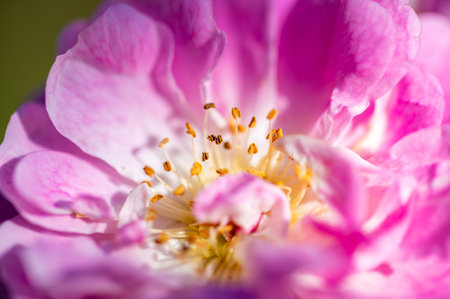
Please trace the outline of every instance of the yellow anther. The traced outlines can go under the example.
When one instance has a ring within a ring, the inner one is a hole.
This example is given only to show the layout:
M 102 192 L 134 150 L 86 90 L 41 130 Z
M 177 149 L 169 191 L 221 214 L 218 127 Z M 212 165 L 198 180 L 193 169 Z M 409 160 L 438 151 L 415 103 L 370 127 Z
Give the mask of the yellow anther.
M 283 137 L 283 133 L 281 128 L 277 129 L 272 129 L 272 130 L 266 137 L 266 139 L 268 139 L 270 138 L 272 143 L 279 139 Z
M 241 133 L 245 132 L 246 129 L 245 126 L 244 126 L 240 124 L 238 126 L 238 132 Z
M 154 177 L 152 176 L 156 173 L 155 172 L 151 167 L 147 166 L 146 166 L 143 168 L 145 173 L 150 177 Z
M 170 172 L 172 169 L 172 167 L 169 161 L 167 161 L 163 163 L 163 166 L 165 171 Z
M 258 153 L 258 150 L 256 145 L 254 144 L 256 143 L 252 143 L 249 147 L 248 150 L 248 154 L 252 155 Z
M 211 142 L 215 142 L 216 140 L 216 136 L 214 135 L 211 135 L 207 136 L 207 139 Z
M 152 185 L 150 181 L 142 181 L 141 184 L 145 184 L 149 186 L 150 187 L 152 187 Z
M 229 173 L 229 170 L 226 168 L 222 168 L 224 169 L 216 169 L 216 173 L 217 173 L 221 176 L 225 175 Z
M 170 239 L 170 238 L 167 234 L 163 233 L 161 234 L 155 239 L 155 243 L 160 244 L 162 244 L 167 243 Z
M 254 117 L 253 116 L 248 126 L 250 128 L 254 128 L 256 125 L 256 118 Z
M 186 190 L 184 186 L 182 185 L 181 185 L 177 187 L 173 192 L 174 195 L 179 196 L 184 195 Z
M 241 118 L 241 114 L 240 110 L 236 107 L 233 107 L 232 110 L 232 115 L 235 120 L 239 118 Z
M 267 119 L 270 120 L 272 120 L 278 113 L 279 112 L 275 109 L 272 109 L 267 115 Z
M 200 226 L 199 229 L 199 235 L 204 238 L 208 238 L 209 236 L 209 227 L 205 226 Z
M 275 133 L 272 136 L 272 143 L 276 141 L 276 140 L 281 138 L 283 137 L 283 133 L 281 128 L 277 129 L 276 129 Z
M 218 145 L 222 143 L 223 141 L 223 139 L 221 135 L 217 135 L 215 138 L 215 143 Z
M 215 106 L 216 108 L 215 103 L 205 103 L 207 104 L 203 104 L 205 105 L 203 106 L 205 110 L 212 108 L 215 108 Z
M 191 174 L 192 176 L 197 175 L 197 176 L 201 173 L 202 169 L 202 165 L 198 162 L 197 161 L 193 163 L 193 167 L 191 169 Z
M 234 226 L 230 224 L 219 228 L 218 231 L 218 233 L 225 234 L 223 233 L 228 233 L 232 231 L 234 227 L 232 227 Z
M 161 148 L 166 144 L 169 142 L 169 138 L 165 137 L 167 138 L 165 138 L 159 143 L 159 147 Z
M 153 196 L 150 201 L 153 203 L 154 203 L 162 199 L 164 197 L 160 194 L 157 194 Z
M 75 212 L 73 212 L 72 215 L 76 218 L 88 218 L 83 214 Z
M 186 129 L 187 129 L 186 133 L 190 135 L 194 138 L 196 137 L 196 133 L 195 131 L 187 121 L 186 123 Z
M 207 152 L 203 152 L 202 155 L 202 160 L 203 162 L 209 159 L 209 154 Z
M 246 171 L 249 173 L 264 179 L 266 176 L 264 172 L 256 169 L 254 168 L 250 168 Z
M 232 148 L 230 142 L 228 142 L 228 141 L 224 143 L 224 148 L 228 150 Z
M 154 208 L 150 207 L 148 207 L 146 211 L 145 220 L 148 221 L 154 221 L 157 217 L 157 212 Z

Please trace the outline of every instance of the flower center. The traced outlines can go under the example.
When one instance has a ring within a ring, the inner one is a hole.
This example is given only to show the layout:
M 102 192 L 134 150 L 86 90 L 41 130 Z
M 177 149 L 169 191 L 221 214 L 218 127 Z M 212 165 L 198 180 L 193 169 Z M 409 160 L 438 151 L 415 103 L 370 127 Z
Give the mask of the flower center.
M 314 174 L 307 165 L 294 160 L 275 146 L 274 142 L 283 137 L 282 129 L 272 127 L 278 110 L 272 109 L 267 115 L 265 124 L 259 128 L 255 117 L 251 118 L 247 125 L 242 122 L 241 113 L 238 108 L 232 108 L 229 127 L 213 132 L 208 131 L 208 119 L 213 117 L 214 103 L 204 104 L 205 115 L 202 133 L 202 138 L 198 138 L 197 132 L 190 123 L 186 123 L 186 133 L 190 135 L 192 148 L 192 161 L 188 162 L 188 166 L 174 163 L 169 153 L 169 138 L 164 138 L 159 145 L 167 160 L 162 163 L 166 175 L 172 175 L 177 185 L 169 184 L 149 166 L 144 167 L 145 174 L 158 182 L 161 188 L 157 190 L 150 181 L 144 181 L 152 191 L 153 195 L 148 204 L 145 219 L 153 225 L 148 234 L 153 243 L 175 256 L 180 263 L 192 263 L 200 275 L 215 280 L 226 280 L 239 278 L 242 264 L 235 251 L 240 242 L 250 235 L 257 235 L 259 223 L 272 216 L 274 205 L 269 204 L 256 211 L 257 221 L 250 229 L 238 221 L 233 210 L 225 221 L 214 221 L 207 217 L 199 217 L 200 195 L 204 190 L 215 187 L 215 182 L 225 177 L 238 175 L 244 173 L 271 186 L 281 194 L 287 208 L 291 224 L 295 223 L 306 214 L 321 213 L 325 206 L 320 203 L 313 206 L 301 204 L 308 199 L 313 182 Z M 257 194 L 252 193 L 253 200 L 258 201 Z M 242 197 L 242 203 L 248 199 Z M 253 216 L 255 211 L 249 211 Z

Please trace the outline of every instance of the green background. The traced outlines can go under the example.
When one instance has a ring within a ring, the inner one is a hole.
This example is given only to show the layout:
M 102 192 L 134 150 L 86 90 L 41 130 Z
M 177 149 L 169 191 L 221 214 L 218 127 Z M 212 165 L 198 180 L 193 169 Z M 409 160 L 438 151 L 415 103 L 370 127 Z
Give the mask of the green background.
M 60 31 L 65 25 L 73 20 L 82 18 L 89 17 L 96 7 L 101 1 L 95 0 L 0 0 L 0 141 L 3 140 L 5 130 L 11 114 L 17 109 L 24 100 L 40 87 L 44 85 L 48 73 L 55 58 L 56 42 Z

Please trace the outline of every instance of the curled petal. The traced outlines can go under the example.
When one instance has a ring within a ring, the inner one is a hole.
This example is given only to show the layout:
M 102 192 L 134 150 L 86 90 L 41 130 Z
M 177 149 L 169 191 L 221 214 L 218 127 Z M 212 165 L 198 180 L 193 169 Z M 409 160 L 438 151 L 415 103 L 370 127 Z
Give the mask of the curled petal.
M 354 227 L 361 223 L 364 214 L 365 196 L 363 190 L 363 184 L 362 177 L 358 169 L 362 165 L 362 159 L 350 152 L 340 149 L 330 147 L 320 141 L 307 137 L 299 135 L 294 135 L 281 139 L 278 145 L 297 162 L 308 165 L 312 170 L 314 178 L 312 182 L 312 186 L 319 198 L 332 206 L 341 216 L 343 221 L 350 227 Z
M 245 233 L 249 233 L 255 230 L 260 230 L 257 226 L 263 216 L 263 213 L 271 211 L 266 224 L 262 220 L 262 230 L 269 229 L 279 235 L 285 235 L 290 219 L 290 213 L 286 196 L 279 188 L 247 173 L 225 176 L 218 179 L 210 186 L 202 191 L 195 197 L 194 214 L 198 221 L 223 225 L 231 223 L 238 225 Z

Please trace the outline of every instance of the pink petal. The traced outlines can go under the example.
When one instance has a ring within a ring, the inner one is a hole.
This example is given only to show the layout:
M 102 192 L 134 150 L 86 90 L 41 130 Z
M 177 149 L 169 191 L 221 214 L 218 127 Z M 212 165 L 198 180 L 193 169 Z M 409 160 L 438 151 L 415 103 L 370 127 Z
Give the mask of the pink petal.
M 448 75 L 450 68 L 450 62 L 448 58 L 450 51 L 450 20 L 446 17 L 435 14 L 425 14 L 420 16 L 422 24 L 421 46 L 416 61 L 417 64 L 432 74 L 437 77 L 443 89 L 446 103 L 444 119 L 444 123 L 450 123 L 450 79 Z
M 362 187 L 362 173 L 359 171 L 363 169 L 360 158 L 353 154 L 352 152 L 330 147 L 320 141 L 301 135 L 291 135 L 280 140 L 277 144 L 290 156 L 296 161 L 300 163 L 304 163 L 312 169 L 313 177 L 312 186 L 315 193 L 323 200 L 331 205 L 341 216 L 344 223 L 350 227 L 354 227 L 362 221 L 365 202 L 365 196 Z
M 129 194 L 119 214 L 119 220 L 118 224 L 119 230 L 118 235 L 121 243 L 126 245 L 143 242 L 147 235 L 147 224 L 144 220 L 144 216 L 148 202 L 151 197 L 150 191 L 146 184 L 141 184 Z
M 19 246 L 10 251 L 1 261 L 1 269 L 3 278 L 8 286 L 12 296 L 16 298 L 91 298 L 95 297 L 108 298 L 170 298 L 170 293 L 180 288 L 180 282 L 176 277 L 160 274 L 152 273 L 149 268 L 136 261 L 132 256 L 120 256 L 104 253 L 91 238 L 70 238 L 63 240 L 44 240 L 35 243 L 30 246 Z
M 13 114 L 8 125 L 4 140 L 0 147 L 0 165 L 3 165 L 7 162 L 20 157 L 31 152 L 49 149 L 71 152 L 77 152 L 78 149 L 68 140 L 57 132 L 49 119 L 44 107 L 40 104 L 31 102 L 23 105 Z
M 414 57 L 417 45 L 418 23 L 411 8 L 395 1 L 361 1 L 349 0 L 338 3 L 334 2 L 298 1 L 288 17 L 281 34 L 278 69 L 279 91 L 288 98 L 286 113 L 282 120 L 286 123 L 285 127 L 292 131 L 308 132 L 322 113 L 328 109 L 334 114 L 344 106 L 354 106 L 366 100 L 383 95 L 405 74 L 408 64 Z
M 72 50 L 57 58 L 48 79 L 46 92 L 47 108 L 51 119 L 58 131 L 71 140 L 87 153 L 101 158 L 117 169 L 121 173 L 137 180 L 143 176 L 142 168 L 145 162 L 137 156 L 144 155 L 142 151 L 158 143 L 164 137 L 174 135 L 169 133 L 176 125 L 173 108 L 180 106 L 178 101 L 176 106 L 171 99 L 163 97 L 160 91 L 165 88 L 164 84 L 171 84 L 172 79 L 168 69 L 173 55 L 173 39 L 166 27 L 158 23 L 127 5 L 114 5 L 80 34 L 78 42 Z
M 276 106 L 274 93 L 275 83 L 274 76 L 276 61 L 275 55 L 277 48 L 276 42 L 277 12 L 286 1 L 265 0 L 261 1 L 219 1 L 214 1 L 214 14 L 219 28 L 224 31 L 227 39 L 225 50 L 219 61 L 217 67 L 212 74 L 213 98 L 217 101 L 219 109 L 225 114 L 229 112 L 232 107 L 239 107 L 244 117 L 249 119 L 253 116 L 265 116 L 270 109 Z
M 387 155 L 379 155 L 372 158 L 372 161 L 377 164 L 381 164 L 396 170 L 402 170 L 406 171 L 433 164 L 442 160 L 450 158 L 450 125 L 444 125 L 446 126 L 423 129 L 408 135 L 393 145 Z
M 215 23 L 215 16 L 213 16 L 213 6 L 210 0 L 191 0 L 159 1 L 131 0 L 129 3 L 159 22 L 171 29 L 174 39 L 174 53 L 172 66 L 172 70 L 176 83 L 182 90 L 186 99 L 195 110 L 200 111 L 205 100 L 204 95 L 204 84 L 209 78 L 209 74 L 216 65 L 225 46 L 226 39 L 223 32 L 219 31 Z
M 442 122 L 445 105 L 441 88 L 438 81 L 432 76 L 417 68 L 412 68 L 404 78 L 400 81 L 392 98 L 388 104 L 386 113 L 388 117 L 387 122 L 387 131 L 384 137 L 385 147 L 392 144 L 408 134 L 424 128 L 440 125 Z
M 91 164 L 84 160 L 62 152 L 42 151 L 29 154 L 20 160 L 15 168 L 11 183 L 18 194 L 13 199 L 14 204 L 25 218 L 33 223 L 52 230 L 83 233 L 104 232 L 112 229 L 111 225 L 116 215 L 118 207 L 123 203 L 124 195 L 120 190 L 121 181 L 114 181 L 105 173 Z M 81 218 L 77 218 L 73 213 L 82 214 Z
M 255 230 L 262 216 L 262 214 L 271 210 L 268 222 L 261 230 L 269 229 L 280 235 L 285 235 L 290 219 L 290 212 L 287 199 L 284 193 L 278 187 L 247 173 L 239 173 L 241 174 L 230 175 L 219 178 L 208 187 L 200 192 L 195 199 L 194 210 L 194 214 L 197 220 L 201 222 L 211 223 L 225 225 L 231 222 L 242 228 L 245 233 L 249 233 Z
M 69 235 L 65 235 L 60 233 L 52 232 L 43 229 L 32 225 L 20 216 L 17 216 L 10 220 L 5 222 L 0 225 L 0 233 L 2 240 L 0 244 L 0 256 L 2 256 L 8 251 L 16 245 L 20 245 L 29 246 L 39 240 L 47 240 L 51 239 L 60 240 L 64 240 L 70 237 Z

